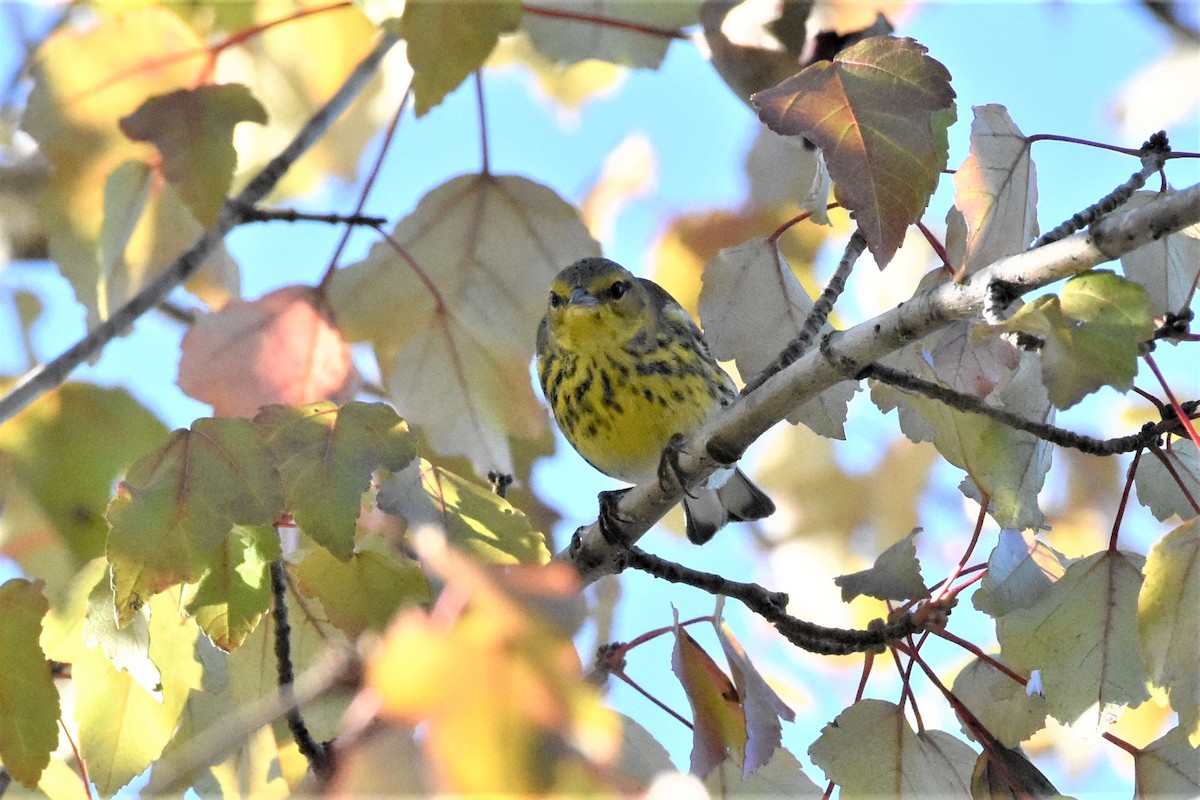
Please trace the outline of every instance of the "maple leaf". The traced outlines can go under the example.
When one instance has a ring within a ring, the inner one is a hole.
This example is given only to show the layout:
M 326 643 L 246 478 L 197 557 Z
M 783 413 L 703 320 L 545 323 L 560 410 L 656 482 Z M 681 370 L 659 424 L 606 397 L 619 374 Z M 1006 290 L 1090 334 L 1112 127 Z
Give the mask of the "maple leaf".
M 6 768 L 17 781 L 31 790 L 35 788 L 58 742 L 57 719 L 61 713 L 59 699 L 46 658 L 38 642 L 42 627 L 42 620 L 50 606 L 43 594 L 41 584 L 15 577 L 0 585 L 0 640 L 5 644 L 0 650 L 0 707 L 5 711 L 0 726 L 0 755 Z

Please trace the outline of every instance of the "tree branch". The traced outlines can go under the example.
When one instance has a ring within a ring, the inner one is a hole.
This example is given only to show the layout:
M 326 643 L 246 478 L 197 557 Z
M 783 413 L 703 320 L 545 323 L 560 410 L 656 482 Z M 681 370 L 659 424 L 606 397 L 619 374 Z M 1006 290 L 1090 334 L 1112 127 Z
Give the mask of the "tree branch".
M 884 314 L 829 337 L 827 348 L 806 355 L 765 382 L 758 390 L 719 410 L 685 445 L 679 457 L 680 477 L 691 487 L 723 465 L 709 453 L 741 453 L 757 438 L 800 405 L 867 365 L 958 319 L 979 316 L 994 283 L 1003 281 L 1019 295 L 1087 270 L 1200 221 L 1200 184 L 1173 194 L 1159 196 L 1139 208 L 1114 213 L 1096 222 L 1088 233 L 1077 233 L 1062 240 L 1001 260 L 957 283 L 948 283 L 918 295 Z M 632 488 L 620 498 L 617 508 L 622 538 L 632 545 L 683 497 L 682 489 L 653 481 Z M 606 542 L 595 522 L 580 530 L 569 547 L 555 557 L 575 566 L 585 584 L 619 569 L 621 548 Z
M 0 402 L 0 422 L 9 419 L 45 392 L 61 384 L 74 369 L 100 351 L 108 342 L 127 329 L 142 315 L 159 304 L 170 291 L 193 275 L 230 230 L 244 221 L 242 209 L 256 205 L 269 193 L 297 159 L 322 137 L 333 122 L 359 93 L 375 73 L 384 56 L 397 41 L 397 37 L 385 33 L 370 53 L 360 62 L 333 96 L 301 129 L 287 147 L 267 164 L 238 195 L 223 204 L 216 224 L 202 235 L 189 249 L 152 279 L 120 309 L 53 361 L 37 366 L 24 375 Z

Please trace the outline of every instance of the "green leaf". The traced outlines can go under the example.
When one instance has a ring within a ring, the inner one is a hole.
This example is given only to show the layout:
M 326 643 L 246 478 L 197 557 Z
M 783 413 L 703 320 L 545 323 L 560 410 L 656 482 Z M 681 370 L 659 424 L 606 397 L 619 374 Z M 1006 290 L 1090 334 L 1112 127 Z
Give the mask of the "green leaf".
M 499 564 L 526 563 L 545 563 L 551 557 L 543 535 L 533 529 L 527 517 L 505 500 L 488 489 L 420 459 L 408 468 L 382 482 L 378 498 L 379 508 L 387 513 L 406 518 L 410 530 L 426 524 L 443 529 L 448 542 L 484 561 Z
M 1147 671 L 1154 684 L 1167 690 L 1171 706 L 1179 715 L 1180 726 L 1193 747 L 1200 746 L 1200 619 L 1196 612 L 1200 607 L 1200 520 L 1194 519 L 1165 536 L 1152 547 L 1145 564 L 1145 578 L 1137 602 L 1138 630 Z
M 1010 612 L 999 619 L 997 632 L 1005 662 L 1022 674 L 1040 668 L 1048 712 L 1059 720 L 1070 725 L 1091 709 L 1098 728 L 1113 706 L 1136 705 L 1149 698 L 1136 626 L 1137 598 L 1142 584 L 1141 557 L 1133 554 L 1104 551 L 1071 564 L 1060 579 L 1033 605 Z
M 1044 727 L 1047 714 L 1045 698 L 1041 695 L 1027 693 L 1025 686 L 981 659 L 975 658 L 955 676 L 952 692 L 974 715 L 990 733 L 1006 746 L 1015 747 Z
M 186 204 L 200 223 L 207 228 L 214 224 L 231 185 L 238 157 L 233 145 L 234 126 L 240 122 L 267 123 L 266 111 L 245 86 L 236 84 L 198 86 L 148 98 L 133 113 L 119 119 L 120 130 L 131 139 L 155 144 L 162 157 L 162 175 L 177 186 Z
M 449 3 L 442 0 L 407 0 L 398 27 L 398 33 L 406 39 L 408 60 L 414 72 L 413 83 L 416 115 L 422 116 L 439 103 L 469 75 L 481 67 L 497 42 L 501 33 L 515 31 L 523 14 L 521 3 L 516 0 L 498 0 L 486 3 Z
M 1189 498 L 1200 498 L 1200 452 L 1190 439 L 1180 439 L 1173 442 L 1171 448 L 1164 448 L 1155 455 L 1159 457 L 1143 459 L 1139 464 L 1135 479 L 1136 495 L 1140 503 L 1150 509 L 1158 520 L 1165 521 L 1174 516 L 1184 519 L 1195 517 L 1195 511 Z
M 324 549 L 317 549 L 307 555 L 296 570 L 298 586 L 303 595 L 319 598 L 332 623 L 352 638 L 368 630 L 381 632 L 399 609 L 418 603 L 429 603 L 432 599 L 432 591 L 422 569 L 414 562 L 402 560 L 388 553 L 372 550 L 365 550 L 355 553 L 348 562 L 340 561 Z
M 138 685 L 157 698 L 161 695 L 161 675 L 158 668 L 151 659 L 149 651 L 150 625 L 150 612 L 148 606 L 144 606 L 123 626 L 118 626 L 114 606 L 111 580 L 106 574 L 94 587 L 88 598 L 86 612 L 82 627 L 81 638 L 84 645 L 90 648 L 98 647 L 114 667 L 129 674 Z
M 834 584 L 841 588 L 842 601 L 848 603 L 860 595 L 865 595 L 884 600 L 904 601 L 930 596 L 920 573 L 920 565 L 916 555 L 914 539 L 921 529 L 917 529 L 904 538 L 894 543 L 879 555 L 872 567 L 855 573 L 834 577 Z
M 274 528 L 267 526 L 245 526 L 237 525 L 220 545 L 213 565 L 199 582 L 186 608 L 215 646 L 227 652 L 236 648 L 255 627 L 270 605 L 271 591 L 268 569 L 270 563 L 281 558 L 279 535 Z
M 125 625 L 150 596 L 174 584 L 195 581 L 216 563 L 220 548 L 234 525 L 272 525 L 283 511 L 279 476 L 272 456 L 255 424 L 245 419 L 199 419 L 190 430 L 176 430 L 165 443 L 132 465 L 109 508 L 108 519 L 112 527 L 107 550 L 113 574 L 118 621 Z
M 161 698 L 152 695 L 129 674 L 114 667 L 99 648 L 86 649 L 72 666 L 72 677 L 76 690 L 75 718 L 78 724 L 80 753 L 88 765 L 89 775 L 102 795 L 110 796 L 144 770 L 157 758 L 173 735 L 190 692 L 201 688 L 202 667 L 193 654 L 199 630 L 193 622 L 179 616 L 179 595 L 173 591 L 150 598 L 150 656 L 162 674 Z
M 821 734 L 808 750 L 810 757 L 841 789 L 844 796 L 911 798 L 969 796 L 970 778 L 977 754 L 962 741 L 942 731 L 928 731 L 918 734 L 912 730 L 899 706 L 882 700 L 866 699 L 854 703 L 822 730 Z
M 285 504 L 300 528 L 309 536 L 344 561 L 353 554 L 355 524 L 360 512 L 362 493 L 370 489 L 372 473 L 379 467 L 398 472 L 415 458 L 416 450 L 406 424 L 391 407 L 381 403 L 351 402 L 340 408 L 329 402 L 320 402 L 302 406 L 270 406 L 263 409 L 255 418 L 278 462 L 286 496 Z
M 1042 374 L 1052 402 L 1059 408 L 1068 408 L 1090 393 L 1106 385 L 1125 391 L 1132 387 L 1141 345 L 1153 336 L 1154 323 L 1145 289 L 1108 271 L 1096 270 L 1078 275 L 1067 282 L 1060 296 L 1043 296 L 1026 305 L 1000 327 L 1006 330 L 1024 332 L 1041 338 L 1045 343 L 1041 351 Z
M 35 788 L 58 743 L 59 696 L 51 675 L 50 667 L 39 644 L 42 620 L 49 608 L 39 584 L 15 577 L 0 586 L 0 728 L 0 759 L 14 779 L 31 790 Z
M 167 430 L 157 419 L 124 390 L 70 382 L 47 394 L 0 427 L 0 450 L 13 485 L 24 488 L 60 539 L 68 546 L 78 566 L 103 553 L 108 528 L 103 514 L 111 496 L 113 482 L 131 461 L 161 441 Z M 15 538 L 15 531 L 8 530 L 4 538 Z
M 926 48 L 911 39 L 872 36 L 846 49 L 830 61 L 818 61 L 774 87 L 757 93 L 751 99 L 766 126 L 783 135 L 802 135 L 821 148 L 835 185 L 835 197 L 842 206 L 852 211 L 878 265 L 887 265 L 902 242 L 907 228 L 923 214 L 948 159 L 947 129 L 956 116 L 949 73 L 943 65 L 928 56 Z
M 1200 751 L 1194 743 L 1189 743 L 1187 732 L 1178 727 L 1168 732 L 1134 756 L 1137 793 L 1142 797 L 1200 797 Z

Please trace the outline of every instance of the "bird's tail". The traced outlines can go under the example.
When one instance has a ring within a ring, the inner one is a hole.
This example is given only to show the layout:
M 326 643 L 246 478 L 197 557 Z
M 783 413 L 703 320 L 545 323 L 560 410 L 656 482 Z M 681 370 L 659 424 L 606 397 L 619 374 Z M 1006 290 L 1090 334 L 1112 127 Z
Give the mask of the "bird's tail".
M 748 521 L 763 518 L 774 512 L 775 506 L 769 497 L 735 467 L 730 474 L 715 473 L 705 486 L 693 490 L 693 495 L 684 498 L 687 537 L 693 543 L 702 544 L 710 540 L 720 528 L 730 521 Z

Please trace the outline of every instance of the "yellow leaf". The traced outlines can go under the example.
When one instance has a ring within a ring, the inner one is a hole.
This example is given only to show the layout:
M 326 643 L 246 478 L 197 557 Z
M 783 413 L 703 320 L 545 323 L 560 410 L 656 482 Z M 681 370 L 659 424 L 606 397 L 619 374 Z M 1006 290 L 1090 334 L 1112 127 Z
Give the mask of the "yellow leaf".
M 48 664 L 39 644 L 42 620 L 49 607 L 39 584 L 15 577 L 0 586 L 0 688 L 0 759 L 16 781 L 31 789 L 36 786 L 58 742 L 57 719 L 59 715 L 59 699 Z
M 744 764 L 748 736 L 745 711 L 737 689 L 716 663 L 682 627 L 675 624 L 675 643 L 672 653 L 672 670 L 682 685 L 693 712 L 693 743 L 689 771 L 702 778 L 709 774 L 730 756 L 740 768 Z
M 479 470 L 514 473 L 508 437 L 533 438 L 545 432 L 548 417 L 534 395 L 529 377 L 538 321 L 544 313 L 549 282 L 565 264 L 599 251 L 572 207 L 547 188 L 521 177 L 461 176 L 433 190 L 422 199 L 413 213 L 398 223 L 390 239 L 374 246 L 365 260 L 337 272 L 330 286 L 330 299 L 347 339 L 372 341 L 392 400 L 404 417 L 425 432 L 434 448 L 448 455 L 467 455 Z

